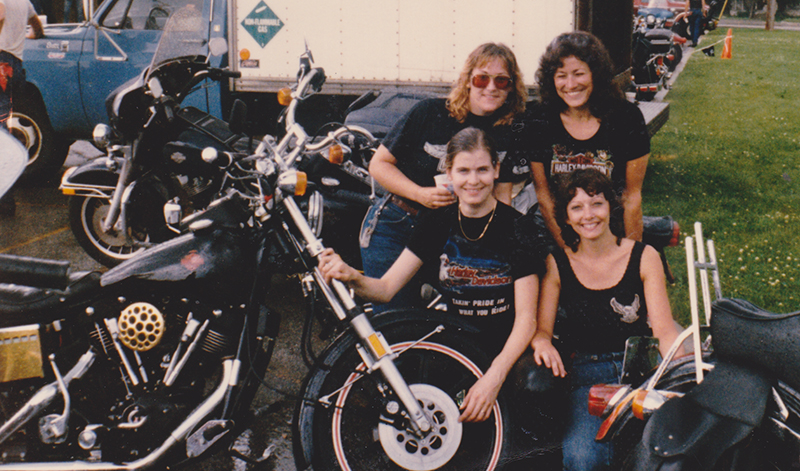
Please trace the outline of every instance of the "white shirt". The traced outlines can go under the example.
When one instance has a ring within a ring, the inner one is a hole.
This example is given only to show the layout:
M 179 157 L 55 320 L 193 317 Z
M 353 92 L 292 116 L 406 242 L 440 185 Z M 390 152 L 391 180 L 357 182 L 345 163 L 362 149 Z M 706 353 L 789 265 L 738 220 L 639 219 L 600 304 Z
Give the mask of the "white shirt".
M 5 17 L 2 28 L 0 30 L 0 50 L 8 52 L 12 54 L 21 60 L 23 55 L 25 37 L 29 18 L 37 14 L 29 0 L 0 0 L 0 4 L 5 5 Z

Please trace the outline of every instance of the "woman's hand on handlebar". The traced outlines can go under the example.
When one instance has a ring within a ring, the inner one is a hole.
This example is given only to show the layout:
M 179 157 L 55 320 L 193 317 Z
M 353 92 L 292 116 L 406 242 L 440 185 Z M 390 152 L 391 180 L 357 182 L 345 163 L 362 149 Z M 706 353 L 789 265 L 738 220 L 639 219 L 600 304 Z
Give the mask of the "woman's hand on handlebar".
M 436 187 L 420 187 L 419 192 L 418 190 L 416 201 L 428 208 L 433 209 L 444 207 L 456 202 L 455 196 L 447 189 Z
M 335 279 L 346 283 L 358 279 L 359 272 L 345 263 L 338 254 L 333 251 L 333 249 L 327 248 L 318 256 L 318 265 L 326 282 L 330 283 L 331 279 Z

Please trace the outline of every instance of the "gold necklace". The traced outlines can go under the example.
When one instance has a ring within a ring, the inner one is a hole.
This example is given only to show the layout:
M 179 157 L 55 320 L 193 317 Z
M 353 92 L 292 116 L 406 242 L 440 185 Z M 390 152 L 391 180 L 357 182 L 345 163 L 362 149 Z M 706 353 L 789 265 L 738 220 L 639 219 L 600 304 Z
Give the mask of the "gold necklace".
M 496 211 L 497 204 L 496 203 L 492 210 L 490 217 L 481 233 L 477 238 L 473 239 L 467 236 L 463 228 L 462 223 L 462 213 L 459 206 L 458 215 L 459 227 L 461 231 L 463 236 L 469 241 L 474 242 L 480 240 L 486 233 L 489 226 L 492 221 Z

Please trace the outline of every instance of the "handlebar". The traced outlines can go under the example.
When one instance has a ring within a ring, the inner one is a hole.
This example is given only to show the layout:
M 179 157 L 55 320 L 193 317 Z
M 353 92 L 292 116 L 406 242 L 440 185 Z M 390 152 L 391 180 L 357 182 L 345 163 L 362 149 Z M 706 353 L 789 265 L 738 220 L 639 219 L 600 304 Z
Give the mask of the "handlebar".
M 208 75 L 210 79 L 217 81 L 230 78 L 241 78 L 241 72 L 237 71 L 233 71 L 225 68 L 211 68 L 211 66 L 208 70 Z

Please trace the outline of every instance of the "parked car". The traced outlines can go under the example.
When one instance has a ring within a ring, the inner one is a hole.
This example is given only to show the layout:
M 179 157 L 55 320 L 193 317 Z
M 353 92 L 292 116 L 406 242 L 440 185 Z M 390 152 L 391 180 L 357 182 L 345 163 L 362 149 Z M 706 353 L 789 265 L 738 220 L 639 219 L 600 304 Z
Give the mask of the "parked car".
M 635 0 L 634 9 L 635 15 L 642 17 L 646 17 L 649 15 L 653 15 L 657 21 L 667 28 L 671 27 L 674 19 L 677 14 L 684 11 L 685 7 L 685 2 L 672 0 L 649 0 L 648 2 L 637 7 L 636 3 L 641 3 L 637 0 Z

